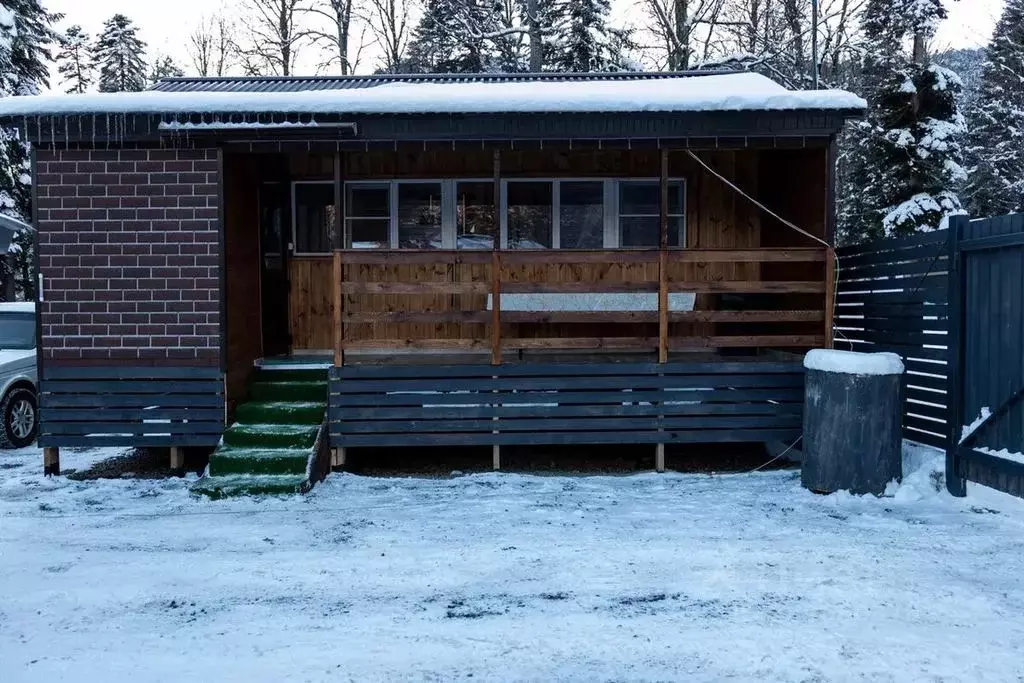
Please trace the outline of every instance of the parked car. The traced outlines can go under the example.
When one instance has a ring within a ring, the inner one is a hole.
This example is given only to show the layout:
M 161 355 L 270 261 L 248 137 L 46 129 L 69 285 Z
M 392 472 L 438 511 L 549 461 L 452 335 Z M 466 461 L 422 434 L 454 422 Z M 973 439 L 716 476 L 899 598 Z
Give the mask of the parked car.
M 38 384 L 36 360 L 36 316 L 34 303 L 0 303 L 0 421 L 0 447 L 26 447 L 34 442 L 38 429 Z

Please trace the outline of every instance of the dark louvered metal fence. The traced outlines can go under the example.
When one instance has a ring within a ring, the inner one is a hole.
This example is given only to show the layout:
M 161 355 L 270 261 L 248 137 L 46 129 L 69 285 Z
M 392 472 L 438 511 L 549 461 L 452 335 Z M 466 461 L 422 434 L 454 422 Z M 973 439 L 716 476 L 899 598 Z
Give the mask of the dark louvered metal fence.
M 951 357 L 951 422 L 955 426 L 947 448 L 947 483 L 952 494 L 963 495 L 966 481 L 971 480 L 1024 498 L 1024 352 L 1024 213 L 1004 216 L 973 220 L 961 217 L 951 222 L 952 267 L 950 309 L 951 348 L 957 351 Z
M 938 447 L 945 447 L 949 431 L 948 370 L 948 232 L 943 230 L 907 238 L 887 240 L 837 249 L 839 260 L 835 323 L 836 348 L 864 352 L 894 352 L 902 357 L 906 366 L 904 412 L 904 437 Z

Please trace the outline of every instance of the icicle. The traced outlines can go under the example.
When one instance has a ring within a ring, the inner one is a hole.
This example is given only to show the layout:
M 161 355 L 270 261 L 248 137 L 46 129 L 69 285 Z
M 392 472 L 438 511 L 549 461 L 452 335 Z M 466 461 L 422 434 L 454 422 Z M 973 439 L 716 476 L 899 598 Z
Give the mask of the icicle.
M 97 118 L 94 113 L 91 117 L 91 145 L 94 149 L 96 146 L 96 132 Z
M 69 117 L 65 115 L 64 120 L 64 140 L 65 146 L 69 146 Z

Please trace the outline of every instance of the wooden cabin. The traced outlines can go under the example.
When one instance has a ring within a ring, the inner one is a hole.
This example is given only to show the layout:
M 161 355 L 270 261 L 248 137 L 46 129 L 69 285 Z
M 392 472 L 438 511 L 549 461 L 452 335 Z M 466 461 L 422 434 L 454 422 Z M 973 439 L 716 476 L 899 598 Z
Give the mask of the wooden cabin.
M 339 465 L 346 448 L 475 445 L 509 444 L 652 444 L 792 440 L 800 434 L 804 351 L 831 344 L 836 136 L 847 119 L 862 114 L 864 102 L 840 91 L 793 92 L 755 73 L 687 73 L 456 75 L 168 79 L 147 93 L 10 98 L 0 102 L 0 117 L 32 140 L 41 288 L 42 445 L 51 449 L 92 444 L 136 446 L 214 446 L 248 392 L 254 368 L 324 368 L 329 374 L 329 439 Z

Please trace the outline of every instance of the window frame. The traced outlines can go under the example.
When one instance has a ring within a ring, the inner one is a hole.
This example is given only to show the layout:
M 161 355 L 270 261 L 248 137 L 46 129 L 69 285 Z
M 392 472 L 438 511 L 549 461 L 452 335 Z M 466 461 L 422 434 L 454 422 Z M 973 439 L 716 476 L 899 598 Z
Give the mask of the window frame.
M 660 177 L 623 177 L 615 179 L 614 201 L 616 218 L 614 228 L 615 232 L 616 248 L 629 249 L 645 249 L 658 248 L 660 244 L 653 247 L 620 247 L 622 235 L 621 218 L 646 218 L 657 215 L 660 220 L 660 214 L 625 214 L 620 212 L 621 183 L 650 182 L 658 183 L 660 193 Z M 679 246 L 668 248 L 673 249 L 685 249 L 688 231 L 687 210 L 687 183 L 685 177 L 668 177 L 668 184 L 679 183 L 681 191 L 681 204 L 679 213 L 668 213 L 667 218 L 681 218 L 679 241 Z
M 603 231 L 603 249 L 618 249 L 618 240 L 613 235 L 617 225 L 617 204 L 612 201 L 618 179 L 598 177 L 509 177 L 501 179 L 500 224 L 500 249 L 508 250 L 508 183 L 546 183 L 552 186 L 552 247 L 544 251 L 557 250 L 566 250 L 561 245 L 561 183 L 602 183 L 603 209 L 602 223 Z
M 552 248 L 544 250 L 562 250 L 560 229 L 561 209 L 561 183 L 601 183 L 603 192 L 603 250 L 629 250 L 657 249 L 658 245 L 647 247 L 621 247 L 621 218 L 626 217 L 649 217 L 649 214 L 620 214 L 620 183 L 641 182 L 660 182 L 660 178 L 648 176 L 626 177 L 575 177 L 504 177 L 500 179 L 499 195 L 499 249 L 508 250 L 508 183 L 548 183 L 552 189 Z M 345 180 L 342 185 L 344 201 L 342 220 L 342 244 L 345 249 L 352 249 L 350 221 L 367 217 L 349 216 L 347 197 L 351 186 L 368 186 L 387 187 L 389 194 L 388 217 L 368 217 L 388 223 L 388 250 L 403 250 L 398 245 L 398 193 L 400 184 L 439 184 L 441 188 L 441 222 L 442 250 L 456 250 L 458 237 L 457 192 L 458 183 L 494 183 L 494 178 L 461 177 L 444 179 L 432 178 L 405 178 Z M 684 176 L 671 176 L 667 181 L 681 185 L 681 212 L 669 214 L 669 218 L 680 218 L 680 245 L 670 249 L 686 249 L 688 231 L 688 183 Z M 297 232 L 296 186 L 300 184 L 333 184 L 334 180 L 292 180 L 292 252 L 296 256 L 324 256 L 319 252 L 306 253 L 294 251 Z
M 342 227 L 343 232 L 341 241 L 344 249 L 353 249 L 352 232 L 349 221 L 360 220 L 369 220 L 378 221 L 386 226 L 388 245 L 387 249 L 391 249 L 391 216 L 394 210 L 394 192 L 391 182 L 387 180 L 380 181 L 369 181 L 365 182 L 359 181 L 355 183 L 344 182 L 342 189 L 343 206 Z M 388 192 L 388 207 L 386 216 L 362 216 L 348 215 L 348 208 L 350 204 L 348 200 L 349 187 L 354 184 L 358 184 L 367 187 L 377 187 L 386 188 Z M 374 251 L 382 248 L 360 248 L 360 251 Z

